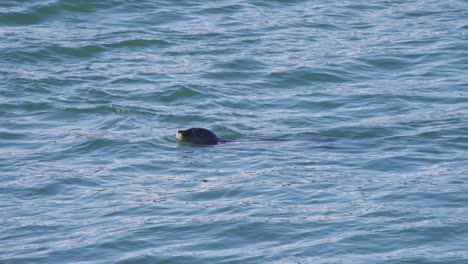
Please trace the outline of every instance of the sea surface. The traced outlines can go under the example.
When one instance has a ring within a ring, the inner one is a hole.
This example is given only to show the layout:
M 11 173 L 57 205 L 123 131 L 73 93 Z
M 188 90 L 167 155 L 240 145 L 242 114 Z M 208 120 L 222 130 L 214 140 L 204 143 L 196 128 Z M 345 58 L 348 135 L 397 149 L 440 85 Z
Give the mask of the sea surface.
M 116 0 L 1 0 L 0 5 L 0 263 L 412 263 L 468 264 L 468 0 L 291 1 L 279 0 L 156 1 Z M 176 130 L 204 126 L 230 142 L 206 146 L 176 142 Z

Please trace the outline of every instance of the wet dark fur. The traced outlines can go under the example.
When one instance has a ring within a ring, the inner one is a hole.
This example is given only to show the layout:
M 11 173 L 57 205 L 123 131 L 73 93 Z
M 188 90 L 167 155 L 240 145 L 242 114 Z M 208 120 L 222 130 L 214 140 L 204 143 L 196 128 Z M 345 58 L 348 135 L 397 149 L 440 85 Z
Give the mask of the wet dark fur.
M 176 138 L 181 141 L 198 144 L 217 144 L 218 141 L 219 143 L 219 139 L 216 135 L 216 134 L 209 130 L 204 128 L 189 128 L 191 129 L 177 131 Z

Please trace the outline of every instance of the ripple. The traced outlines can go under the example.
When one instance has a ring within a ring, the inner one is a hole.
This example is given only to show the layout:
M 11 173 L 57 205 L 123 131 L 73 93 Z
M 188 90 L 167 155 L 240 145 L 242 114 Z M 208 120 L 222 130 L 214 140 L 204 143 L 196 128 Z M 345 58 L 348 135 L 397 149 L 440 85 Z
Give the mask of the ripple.
M 6 13 L 0 13 L 0 23 L 10 25 L 26 25 L 35 24 L 41 21 L 40 15 L 32 13 L 13 13 L 10 12 Z
M 11 26 L 24 26 L 36 24 L 49 20 L 65 11 L 80 13 L 91 13 L 101 9 L 106 9 L 114 7 L 118 5 L 120 1 L 106 1 L 98 3 L 87 2 L 83 3 L 75 0 L 61 0 L 57 1 L 49 1 L 45 3 L 37 4 L 15 5 L 10 6 L 8 9 L 4 10 L 0 9 L 0 23 L 2 23 Z
M 183 100 L 187 99 L 191 99 L 199 97 L 204 94 L 204 93 L 197 91 L 194 87 L 180 86 L 170 88 L 161 95 L 160 100 L 164 102 L 171 102 Z
M 168 46 L 170 43 L 166 41 L 158 39 L 127 39 L 129 40 L 124 40 L 119 42 L 107 44 L 103 45 L 106 47 L 113 48 L 123 48 L 144 47 L 159 47 Z
M 292 83 L 298 85 L 307 85 L 313 83 L 320 82 L 318 83 L 325 82 L 338 83 L 345 82 L 346 78 L 341 74 L 322 72 L 317 72 L 313 70 L 307 71 L 309 70 L 301 70 L 297 71 L 275 72 L 269 74 L 268 77 L 273 80 L 280 83 Z

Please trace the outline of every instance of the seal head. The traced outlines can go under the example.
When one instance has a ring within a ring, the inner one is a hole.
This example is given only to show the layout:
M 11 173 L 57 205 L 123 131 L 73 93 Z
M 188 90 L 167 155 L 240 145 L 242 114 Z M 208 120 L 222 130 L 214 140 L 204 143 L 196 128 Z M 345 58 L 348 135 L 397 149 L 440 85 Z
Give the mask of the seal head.
M 220 140 L 219 139 L 216 135 L 216 134 L 209 130 L 204 128 L 189 128 L 191 129 L 183 130 L 178 130 L 176 134 L 176 138 L 180 141 L 198 144 L 216 144 Z

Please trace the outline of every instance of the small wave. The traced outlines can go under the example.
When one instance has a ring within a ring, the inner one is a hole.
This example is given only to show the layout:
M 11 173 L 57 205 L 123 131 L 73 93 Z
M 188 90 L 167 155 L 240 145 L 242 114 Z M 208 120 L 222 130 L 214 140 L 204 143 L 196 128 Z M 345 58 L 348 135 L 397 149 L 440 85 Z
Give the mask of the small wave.
M 137 116 L 141 115 L 148 116 L 156 115 L 158 113 L 150 108 L 134 105 L 136 106 L 126 105 L 118 105 L 110 103 L 105 104 L 95 105 L 82 106 L 84 107 L 72 106 L 60 107 L 61 110 L 68 113 L 77 114 L 85 114 L 83 115 L 91 114 L 95 114 L 93 115 L 99 114 L 103 115 L 104 114 L 110 114 L 110 115 L 114 114 L 120 116 Z M 102 101 L 111 101 L 110 95 L 108 99 L 105 97 L 98 100 Z
M 51 45 L 43 47 L 26 49 L 24 50 L 18 49 L 11 51 L 3 53 L 0 58 L 14 62 L 22 63 L 29 62 L 42 62 L 46 61 L 53 62 L 57 62 L 62 60 L 66 57 L 87 58 L 95 57 L 98 54 L 106 50 L 103 46 L 99 45 L 89 45 L 74 47 L 69 47 L 58 45 Z
M 86 153 L 87 154 L 98 151 L 102 151 L 107 148 L 114 148 L 118 142 L 114 140 L 102 138 L 87 138 L 84 142 L 77 144 L 79 145 L 75 145 L 70 149 L 72 149 L 74 154 L 82 154 Z
M 8 11 L 4 12 L 0 12 L 0 23 L 13 26 L 29 25 L 38 23 L 58 13 L 60 9 L 56 3 L 42 3 L 40 4 L 13 6 L 9 7 Z
M 408 61 L 406 61 L 400 58 L 392 57 L 383 57 L 379 58 L 373 58 L 363 59 L 363 62 L 367 63 L 369 65 L 377 68 L 381 70 L 399 70 L 404 68 L 409 65 L 413 64 Z
M 3 12 L 4 13 L 0 13 L 0 24 L 13 26 L 20 25 L 27 25 L 39 23 L 42 20 L 40 15 L 39 15 L 34 12 L 11 12 L 7 13 Z
M 243 6 L 238 4 L 231 4 L 227 5 L 223 5 L 214 7 L 210 7 L 202 10 L 198 13 L 210 15 L 211 14 L 221 14 L 225 15 L 228 14 L 232 14 L 241 11 L 243 8 Z
M 37 48 L 32 48 L 24 50 L 18 49 L 4 53 L 1 56 L 5 59 L 12 61 L 24 62 L 26 60 L 32 62 L 42 61 L 46 60 L 51 61 L 59 61 L 65 57 L 86 58 L 90 58 L 95 57 L 102 52 L 125 48 L 126 49 L 145 47 L 153 47 L 155 46 L 160 47 L 170 45 L 166 41 L 157 39 L 153 40 L 149 39 L 131 39 L 127 40 L 119 41 L 111 43 L 101 43 L 82 45 L 73 45 L 75 46 L 68 45 L 50 44 L 46 46 L 42 46 Z
M 10 6 L 6 11 L 0 12 L 0 24 L 15 26 L 22 26 L 40 23 L 41 22 L 64 12 L 87 13 L 91 13 L 101 9 L 105 10 L 122 5 L 122 1 L 88 1 L 66 0 L 60 0 L 56 1 L 50 1 L 46 3 L 34 4 L 29 5 L 25 4 L 14 6 Z
M 101 45 L 86 45 L 82 46 L 75 47 L 57 46 L 53 46 L 48 49 L 51 52 L 55 54 L 72 56 L 73 57 L 80 57 L 82 58 L 93 57 L 100 53 L 104 51 L 106 49 Z
M 122 84 L 129 85 L 148 84 L 153 84 L 153 82 L 149 79 L 144 78 L 140 76 L 118 76 L 110 81 L 110 84 Z
M 346 82 L 347 78 L 344 77 L 344 73 L 333 73 L 329 72 L 317 71 L 311 69 L 309 70 L 296 70 L 290 71 L 276 72 L 270 73 L 267 77 L 272 80 L 280 81 L 282 83 L 288 83 L 289 85 L 293 84 L 298 85 L 307 85 L 311 83 L 321 83 L 325 82 L 338 83 Z
M 118 106 L 112 105 L 113 104 L 109 104 L 105 105 L 94 106 L 84 107 L 74 107 L 76 106 L 62 107 L 61 109 L 67 112 L 78 113 L 85 113 L 83 114 L 90 113 L 95 114 L 102 113 L 100 114 L 108 113 L 121 114 L 126 111 L 126 110 Z
M 232 70 L 241 71 L 248 71 L 250 72 L 256 70 L 264 69 L 266 66 L 266 64 L 256 59 L 252 58 L 239 58 L 228 62 L 224 62 L 219 64 L 216 64 L 212 67 L 219 70 L 220 68 L 232 71 Z
M 112 43 L 104 44 L 102 46 L 110 48 L 127 48 L 142 47 L 155 46 L 159 47 L 166 46 L 170 45 L 170 43 L 166 41 L 159 39 L 126 39 L 128 40 L 124 40 Z
M 189 98 L 192 98 L 205 95 L 201 92 L 197 90 L 193 87 L 189 87 L 181 85 L 178 85 L 178 86 L 170 88 L 166 91 L 161 94 L 160 100 L 163 102 L 172 102 L 181 100 Z
M 0 112 L 4 111 L 7 113 L 9 113 L 17 111 L 23 111 L 27 113 L 30 113 L 38 111 L 44 111 L 49 110 L 54 108 L 54 107 L 51 103 L 47 102 L 31 102 L 25 101 L 27 102 L 11 103 L 4 103 L 0 104 Z

